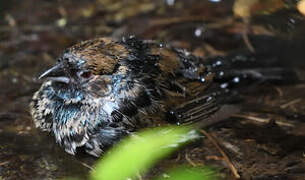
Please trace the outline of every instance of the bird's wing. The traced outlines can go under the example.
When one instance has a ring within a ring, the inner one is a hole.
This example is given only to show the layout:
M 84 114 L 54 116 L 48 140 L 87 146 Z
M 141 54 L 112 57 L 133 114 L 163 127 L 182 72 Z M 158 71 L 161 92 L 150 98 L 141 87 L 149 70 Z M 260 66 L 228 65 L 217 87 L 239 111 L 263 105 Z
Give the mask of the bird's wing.
M 171 46 L 160 48 L 156 46 L 151 46 L 150 54 L 159 55 L 158 67 L 160 68 L 159 81 L 160 88 L 166 93 L 167 98 L 163 102 L 168 112 L 165 118 L 171 123 L 186 124 L 197 122 L 209 118 L 217 112 L 220 108 L 217 96 L 212 94 L 219 89 L 213 84 L 214 80 L 214 73 L 209 71 L 204 65 L 204 63 L 201 58 L 195 56 L 184 50 L 170 47 Z
M 208 118 L 214 114 L 219 110 L 219 106 L 218 105 L 215 97 L 208 95 L 203 95 L 185 102 L 170 109 L 167 117 L 170 122 L 173 122 L 177 124 L 187 124 L 192 123 L 203 120 Z

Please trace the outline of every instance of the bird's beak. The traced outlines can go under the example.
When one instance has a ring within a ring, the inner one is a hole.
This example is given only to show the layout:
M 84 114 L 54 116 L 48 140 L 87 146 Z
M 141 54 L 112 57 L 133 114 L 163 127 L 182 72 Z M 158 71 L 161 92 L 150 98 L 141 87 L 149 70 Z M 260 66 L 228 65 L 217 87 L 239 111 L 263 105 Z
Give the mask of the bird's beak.
M 51 68 L 49 69 L 39 76 L 39 79 L 47 78 L 51 80 L 61 82 L 69 84 L 70 80 L 66 75 L 64 71 L 64 69 L 62 63 L 59 63 L 57 64 Z

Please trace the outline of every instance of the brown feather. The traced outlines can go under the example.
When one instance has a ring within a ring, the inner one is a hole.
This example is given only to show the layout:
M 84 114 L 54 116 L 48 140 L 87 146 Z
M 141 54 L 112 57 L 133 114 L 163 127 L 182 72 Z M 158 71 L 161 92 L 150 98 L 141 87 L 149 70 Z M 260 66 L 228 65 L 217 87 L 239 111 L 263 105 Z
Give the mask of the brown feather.
M 151 54 L 158 55 L 162 56 L 158 63 L 158 66 L 163 73 L 171 74 L 174 75 L 179 68 L 179 58 L 177 54 L 177 53 L 174 52 L 169 50 L 168 48 L 152 47 L 151 50 Z
M 116 42 L 115 42 L 109 38 L 99 38 L 91 40 L 85 41 L 84 41 L 69 48 L 69 51 L 75 55 L 77 57 L 84 59 L 87 63 L 88 69 L 91 69 L 93 74 L 99 75 L 104 74 L 108 74 L 112 73 L 115 68 L 116 64 L 120 61 L 119 60 L 128 56 L 128 52 L 126 48 L 122 45 Z

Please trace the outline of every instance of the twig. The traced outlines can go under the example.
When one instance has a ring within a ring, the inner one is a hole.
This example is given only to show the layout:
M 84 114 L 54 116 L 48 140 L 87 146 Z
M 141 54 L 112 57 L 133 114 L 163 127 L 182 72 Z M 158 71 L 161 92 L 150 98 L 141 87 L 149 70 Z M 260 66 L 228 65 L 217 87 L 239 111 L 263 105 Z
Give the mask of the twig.
M 174 17 L 158 19 L 154 19 L 151 21 L 149 25 L 152 26 L 164 26 L 168 25 L 181 23 L 194 21 L 207 22 L 218 22 L 216 23 L 205 23 L 207 27 L 212 28 L 220 28 L 224 26 L 231 25 L 233 21 L 233 20 L 231 17 L 224 19 L 209 18 L 202 16 L 188 16 L 184 17 Z
M 244 153 L 240 152 L 240 149 L 236 146 L 228 142 L 222 141 L 221 143 L 224 147 L 232 152 L 234 152 L 234 153 L 238 155 L 236 156 L 242 156 L 243 154 Z
M 280 108 L 284 109 L 290 106 L 298 103 L 302 101 L 301 100 L 299 97 L 298 99 L 296 99 L 287 103 L 280 106 Z
M 86 167 L 92 171 L 96 171 L 94 170 L 96 169 L 91 166 L 81 161 L 77 160 L 79 163 L 85 167 Z
M 278 93 L 280 97 L 282 97 L 284 93 L 283 92 L 281 88 L 277 87 L 275 87 L 275 88 Z
M 182 23 L 188 21 L 204 21 L 204 17 L 200 16 L 191 16 L 187 17 L 175 17 L 159 19 L 152 20 L 150 23 L 151 26 L 159 26 L 173 24 L 178 23 Z
M 270 118 L 261 118 L 247 115 L 239 114 L 235 114 L 231 116 L 233 117 L 242 118 L 255 121 L 262 123 L 268 123 L 270 120 Z
M 206 156 L 206 159 L 210 160 L 214 160 L 218 161 L 222 160 L 223 162 L 224 158 L 222 157 L 221 157 L 213 155 L 214 156 Z
M 197 163 L 194 163 L 188 155 L 188 153 L 186 153 L 185 156 L 185 158 L 188 162 L 190 164 L 194 167 L 198 166 L 195 164 Z
M 250 120 L 255 121 L 262 123 L 269 123 L 271 119 L 269 118 L 262 118 L 246 115 L 239 114 L 235 114 L 231 116 L 233 117 L 242 118 Z M 276 124 L 280 126 L 295 127 L 293 124 L 284 122 L 276 121 L 275 122 Z
M 211 135 L 204 130 L 203 129 L 199 131 L 206 136 L 213 144 L 222 155 L 224 159 L 224 160 L 229 166 L 232 172 L 235 177 L 235 178 L 240 179 L 240 175 L 239 175 L 237 170 L 228 157 L 225 153 L 220 147 L 212 135 Z
M 9 161 L 3 161 L 5 162 L 1 162 L 0 165 L 1 166 L 5 165 L 9 163 Z
M 255 50 L 249 39 L 248 35 L 249 27 L 249 20 L 244 20 L 245 22 L 245 27 L 243 32 L 242 33 L 242 37 L 248 49 L 253 53 L 255 53 Z

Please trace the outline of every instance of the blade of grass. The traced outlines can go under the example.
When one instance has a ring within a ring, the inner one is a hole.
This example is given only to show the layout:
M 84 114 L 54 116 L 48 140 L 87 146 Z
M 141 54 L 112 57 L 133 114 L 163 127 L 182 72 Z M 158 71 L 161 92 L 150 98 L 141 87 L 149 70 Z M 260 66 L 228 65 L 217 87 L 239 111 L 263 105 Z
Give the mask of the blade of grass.
M 138 172 L 143 172 L 153 166 L 157 161 L 166 156 L 177 148 L 179 144 L 185 142 L 185 136 L 191 131 L 187 128 L 183 127 L 176 128 L 168 127 L 166 128 L 158 128 L 150 130 L 145 131 L 134 136 L 130 137 L 123 141 L 119 144 L 109 153 L 104 156 L 98 163 L 96 167 L 96 171 L 91 171 L 91 176 L 93 180 L 124 180 L 135 177 Z

